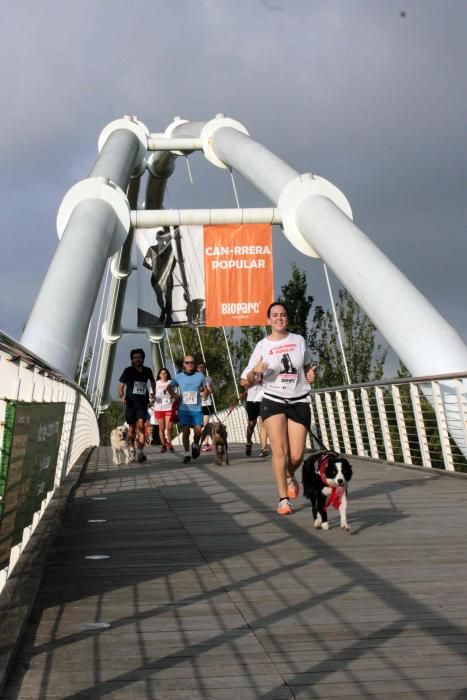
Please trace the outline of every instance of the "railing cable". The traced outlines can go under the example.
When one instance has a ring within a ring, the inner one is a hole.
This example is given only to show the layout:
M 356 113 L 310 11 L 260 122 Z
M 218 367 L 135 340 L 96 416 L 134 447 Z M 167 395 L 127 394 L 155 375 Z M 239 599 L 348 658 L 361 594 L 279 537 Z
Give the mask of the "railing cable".
M 331 303 L 332 310 L 337 332 L 339 344 L 342 356 L 345 373 L 348 385 L 352 384 L 350 377 L 345 352 L 341 335 L 340 328 L 337 315 L 335 306 L 331 287 L 326 264 L 323 261 L 323 266 L 324 270 L 329 294 Z
M 174 376 L 177 372 L 177 369 L 175 365 L 172 349 L 172 343 L 171 345 L 170 335 L 171 331 L 169 329 L 169 334 L 168 332 L 166 336 L 172 365 L 173 372 Z
M 81 356 L 80 365 L 80 370 L 77 384 L 81 387 L 81 382 L 84 369 L 84 365 L 86 358 L 87 349 L 89 338 L 92 322 L 92 314 L 88 326 L 88 328 Z M 91 359 L 92 361 L 92 356 Z
M 185 348 L 181 331 L 181 330 L 180 326 L 178 329 L 179 337 L 183 354 L 184 357 L 186 355 Z
M 205 365 L 207 375 L 209 376 L 209 373 L 208 368 L 206 363 L 206 359 L 200 333 L 199 327 L 197 325 L 196 329 L 202 357 Z M 214 410 L 217 413 L 216 403 L 215 402 L 214 396 L 215 395 L 211 394 Z

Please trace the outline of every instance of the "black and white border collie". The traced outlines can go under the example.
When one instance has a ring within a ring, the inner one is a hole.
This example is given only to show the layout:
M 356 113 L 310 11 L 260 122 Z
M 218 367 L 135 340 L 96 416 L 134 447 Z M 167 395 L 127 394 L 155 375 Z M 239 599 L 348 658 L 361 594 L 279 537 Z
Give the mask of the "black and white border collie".
M 347 531 L 351 531 L 347 521 L 347 491 L 348 483 L 352 477 L 352 467 L 346 459 L 335 453 L 326 450 L 310 455 L 303 464 L 302 473 L 302 480 L 304 491 L 304 496 L 310 500 L 313 514 L 315 528 L 329 529 L 327 510 L 330 505 L 339 510 L 340 518 L 340 527 Z

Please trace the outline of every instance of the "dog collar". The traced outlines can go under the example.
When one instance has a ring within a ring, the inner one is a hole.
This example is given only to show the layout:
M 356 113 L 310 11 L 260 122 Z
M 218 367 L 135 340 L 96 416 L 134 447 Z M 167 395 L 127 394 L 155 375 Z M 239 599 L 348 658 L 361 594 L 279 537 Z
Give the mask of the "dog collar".
M 326 454 L 322 455 L 318 462 L 317 468 L 317 472 L 319 473 L 321 479 L 326 486 L 328 486 L 328 483 L 325 474 L 325 470 L 329 461 L 330 455 L 331 457 L 330 452 Z
M 329 462 L 330 454 L 325 454 L 320 458 L 318 465 L 318 472 L 322 481 L 327 487 L 331 489 L 331 492 L 327 499 L 326 503 L 324 507 L 326 510 L 329 506 L 333 506 L 337 510 L 342 503 L 342 499 L 344 492 L 344 488 L 341 486 L 330 485 L 325 475 L 325 470 Z

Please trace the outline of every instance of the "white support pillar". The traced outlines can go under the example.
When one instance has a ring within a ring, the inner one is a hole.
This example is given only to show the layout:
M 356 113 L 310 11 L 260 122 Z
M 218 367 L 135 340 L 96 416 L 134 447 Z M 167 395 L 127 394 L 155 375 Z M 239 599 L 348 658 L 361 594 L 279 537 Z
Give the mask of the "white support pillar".
M 142 168 L 146 151 L 148 130 L 134 118 L 125 118 L 107 125 L 99 137 L 99 156 L 91 171 L 89 178 L 78 183 L 66 195 L 59 210 L 57 221 L 60 242 L 24 331 L 21 342 L 50 365 L 70 377 L 74 377 L 101 281 L 107 258 L 115 253 L 123 244 L 130 228 L 130 208 L 125 194 L 131 175 Z
M 78 204 L 73 211 L 64 234 L 46 275 L 21 339 L 21 343 L 51 366 L 70 378 L 74 377 L 107 260 L 112 249 L 116 220 L 115 213 L 106 201 L 86 200 Z
M 131 273 L 131 255 L 133 243 L 133 229 L 131 228 L 122 247 L 114 255 L 111 261 L 110 270 L 112 274 L 104 323 L 101 329 L 102 348 L 96 383 L 96 396 L 98 400 L 97 408 L 98 413 L 104 410 L 110 405 L 111 399 L 110 383 L 116 355 L 117 346 L 122 334 L 121 327 L 121 322 L 128 278 Z M 128 200 L 130 206 L 136 206 L 139 191 L 140 177 L 131 179 L 128 189 Z

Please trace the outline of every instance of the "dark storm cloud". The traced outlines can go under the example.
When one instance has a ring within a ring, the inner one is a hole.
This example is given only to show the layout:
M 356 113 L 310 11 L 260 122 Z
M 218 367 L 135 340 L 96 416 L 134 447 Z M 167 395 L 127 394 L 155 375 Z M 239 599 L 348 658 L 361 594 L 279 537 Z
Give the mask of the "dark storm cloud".
M 464 305 L 467 283 L 463 267 L 466 255 L 465 206 L 466 23 L 467 4 L 453 0 L 410 0 L 399 7 L 391 0 L 200 0 L 175 0 L 171 3 L 148 0 L 112 0 L 69 2 L 20 0 L 0 7 L 0 83 L 4 108 L 0 114 L 0 180 L 2 247 L 0 306 L 0 327 L 18 338 L 56 245 L 55 220 L 57 207 L 70 186 L 87 175 L 94 160 L 99 132 L 108 122 L 127 113 L 135 114 L 153 131 L 163 130 L 176 114 L 188 119 L 207 119 L 221 111 L 242 121 L 254 137 L 301 172 L 312 171 L 329 179 L 344 191 L 351 202 L 357 224 L 407 275 L 465 338 L 467 333 Z M 233 197 L 226 173 L 204 164 L 198 156 L 192 160 L 195 188 L 189 187 L 183 161 L 169 191 L 177 206 L 233 206 Z M 316 301 L 327 305 L 321 263 L 305 259 L 277 234 L 276 287 L 287 280 L 292 260 L 308 270 Z M 242 205 L 261 205 L 265 200 L 236 178 Z

